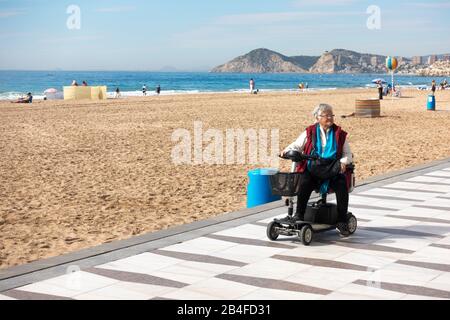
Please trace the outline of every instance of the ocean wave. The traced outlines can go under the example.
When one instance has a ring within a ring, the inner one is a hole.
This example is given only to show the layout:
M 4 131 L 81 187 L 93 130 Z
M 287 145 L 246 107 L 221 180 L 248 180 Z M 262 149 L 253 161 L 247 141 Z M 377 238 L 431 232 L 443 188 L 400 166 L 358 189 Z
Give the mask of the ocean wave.
M 249 93 L 249 89 L 231 89 L 222 91 L 204 90 L 165 90 L 161 91 L 160 95 L 163 96 L 177 95 L 202 94 L 234 94 L 238 93 L 247 94 Z M 26 94 L 19 92 L 7 92 L 3 93 L 0 93 L 0 100 L 8 100 L 12 101 L 26 96 Z M 143 97 L 142 91 L 121 91 L 120 94 L 122 98 L 131 97 Z M 298 92 L 300 89 L 259 89 L 259 93 L 282 92 Z M 323 91 L 330 90 L 337 90 L 337 88 L 310 88 L 302 90 L 305 92 Z M 40 94 L 36 95 L 32 95 L 34 100 L 44 100 L 45 96 L 44 94 Z M 111 99 L 116 97 L 116 92 L 107 92 L 107 98 Z M 157 92 L 151 91 L 147 91 L 147 96 L 158 96 Z
M 203 93 L 199 90 L 164 90 L 166 91 L 161 91 L 160 95 L 168 95 L 187 94 L 196 94 Z M 120 94 L 123 97 L 142 97 L 143 95 L 142 91 L 121 91 Z M 146 97 L 147 96 L 155 96 L 159 95 L 156 92 L 152 91 L 147 91 Z M 114 98 L 116 94 L 115 92 L 108 92 L 107 95 L 108 98 Z
M 12 92 L 6 92 L 0 93 L 0 100 L 16 100 L 20 98 L 24 98 L 26 95 L 26 93 L 20 92 L 10 91 Z M 166 91 L 162 91 L 160 95 L 170 95 L 189 94 L 210 93 L 208 92 L 203 92 L 199 90 L 168 90 Z M 120 93 L 122 97 L 142 97 L 143 95 L 142 91 L 124 91 Z M 33 94 L 33 100 L 44 100 L 45 96 L 42 92 L 42 94 Z M 115 98 L 115 92 L 107 92 L 107 98 Z M 157 96 L 156 92 L 147 91 L 147 96 Z
M 211 90 L 162 90 L 160 94 L 162 96 L 196 94 L 237 94 L 235 93 L 249 94 L 249 88 L 236 88 L 234 89 L 228 89 L 215 91 Z M 343 89 L 361 89 L 374 88 L 374 84 L 368 84 L 364 87 L 349 87 L 345 88 L 329 87 L 324 87 L 303 89 L 302 92 L 316 92 Z M 0 93 L 0 100 L 8 100 L 12 101 L 27 96 L 24 92 L 11 91 L 9 92 L 4 92 Z M 263 89 L 259 89 L 259 93 L 282 92 L 299 92 L 300 90 L 296 88 L 278 89 Z M 134 91 L 120 91 L 121 97 L 142 97 L 143 93 L 139 89 Z M 405 85 L 401 84 L 400 87 L 407 88 L 412 88 L 429 89 L 429 86 L 425 85 L 411 85 L 409 84 Z M 43 100 L 46 96 L 43 94 L 34 94 L 32 99 L 39 100 Z M 116 92 L 107 92 L 107 98 L 115 98 Z M 147 96 L 157 96 L 158 94 L 154 91 L 147 91 Z M 58 97 L 62 99 L 62 96 Z
M 13 92 L 8 92 L 0 93 L 0 100 L 16 100 L 20 98 L 25 98 L 27 94 L 22 92 L 18 92 L 12 91 Z M 33 99 L 42 100 L 44 99 L 44 95 L 33 95 Z

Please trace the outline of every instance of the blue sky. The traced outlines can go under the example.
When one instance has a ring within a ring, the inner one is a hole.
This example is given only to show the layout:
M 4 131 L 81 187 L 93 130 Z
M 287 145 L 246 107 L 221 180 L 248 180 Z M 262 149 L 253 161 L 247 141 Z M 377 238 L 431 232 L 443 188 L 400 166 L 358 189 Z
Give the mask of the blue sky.
M 54 70 L 158 70 L 168 65 L 183 70 L 206 70 L 256 48 L 264 47 L 289 55 L 320 55 L 326 50 L 341 48 L 370 53 L 408 56 L 450 52 L 450 1 L 434 0 L 402 1 L 310 0 L 134 0 L 127 1 L 120 0 L 0 0 L 0 69 Z M 366 24 L 370 16 L 366 11 L 371 4 L 380 7 L 381 29 L 369 29 Z M 69 5 L 77 5 L 80 9 L 80 29 L 70 30 L 66 24 L 71 15 L 66 12 Z

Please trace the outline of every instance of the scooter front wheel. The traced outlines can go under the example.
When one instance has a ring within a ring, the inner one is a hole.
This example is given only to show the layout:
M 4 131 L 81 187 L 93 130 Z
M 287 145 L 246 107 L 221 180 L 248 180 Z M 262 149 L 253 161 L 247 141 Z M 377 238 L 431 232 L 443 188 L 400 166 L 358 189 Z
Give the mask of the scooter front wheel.
M 281 227 L 282 226 L 278 223 L 274 221 L 272 221 L 267 227 L 267 237 L 272 241 L 276 241 L 279 235 L 277 228 Z

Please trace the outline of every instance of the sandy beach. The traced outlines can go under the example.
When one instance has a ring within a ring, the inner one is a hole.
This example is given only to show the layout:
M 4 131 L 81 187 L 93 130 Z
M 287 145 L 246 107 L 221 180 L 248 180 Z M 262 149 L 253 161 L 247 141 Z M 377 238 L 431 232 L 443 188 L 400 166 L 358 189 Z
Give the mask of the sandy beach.
M 3 101 L 0 105 L 0 269 L 79 250 L 85 248 L 215 216 L 244 208 L 246 203 L 247 171 L 261 166 L 255 165 L 174 165 L 171 159 L 171 152 L 175 143 L 170 140 L 175 129 L 186 129 L 193 133 L 194 121 L 201 121 L 204 129 L 280 129 L 280 149 L 293 142 L 312 120 L 311 111 L 316 104 L 323 102 L 333 105 L 337 123 L 349 133 L 349 139 L 355 158 L 357 180 L 445 158 L 450 157 L 450 91 L 437 91 L 437 112 L 426 111 L 427 92 L 413 89 L 403 91 L 403 98 L 392 100 L 388 98 L 382 101 L 380 119 L 340 118 L 354 112 L 356 98 L 376 98 L 376 90 L 356 89 L 301 93 L 219 94 L 180 95 L 98 101 L 37 101 L 31 105 L 16 105 Z M 282 164 L 282 169 L 288 170 L 288 162 Z

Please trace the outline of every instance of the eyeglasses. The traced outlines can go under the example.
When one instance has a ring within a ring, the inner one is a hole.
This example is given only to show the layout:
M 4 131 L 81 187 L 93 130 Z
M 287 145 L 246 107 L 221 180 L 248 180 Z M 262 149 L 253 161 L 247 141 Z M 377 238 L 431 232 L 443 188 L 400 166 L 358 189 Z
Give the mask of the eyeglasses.
M 334 115 L 319 115 L 319 117 L 324 118 L 332 119 L 336 116 Z

